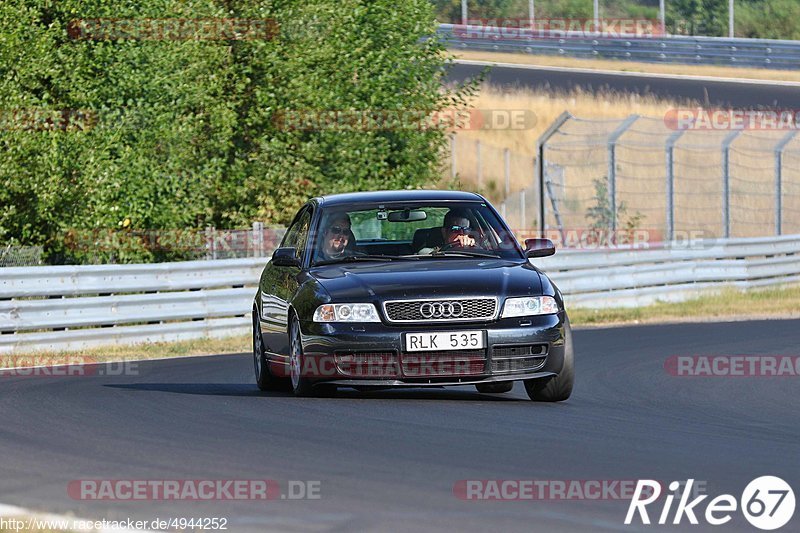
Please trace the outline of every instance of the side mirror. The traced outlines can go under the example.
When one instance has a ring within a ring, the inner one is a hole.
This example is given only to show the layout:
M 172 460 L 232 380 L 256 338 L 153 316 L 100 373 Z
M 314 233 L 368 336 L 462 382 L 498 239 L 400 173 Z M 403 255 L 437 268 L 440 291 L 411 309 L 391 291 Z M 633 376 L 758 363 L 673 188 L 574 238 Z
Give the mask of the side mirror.
M 525 240 L 525 251 L 526 257 L 530 258 L 545 257 L 554 255 L 556 251 L 554 243 L 549 239 L 543 239 L 534 238 Z
M 299 267 L 301 262 L 296 258 L 297 250 L 293 247 L 286 247 L 282 248 L 278 248 L 274 251 L 271 262 L 276 266 Z

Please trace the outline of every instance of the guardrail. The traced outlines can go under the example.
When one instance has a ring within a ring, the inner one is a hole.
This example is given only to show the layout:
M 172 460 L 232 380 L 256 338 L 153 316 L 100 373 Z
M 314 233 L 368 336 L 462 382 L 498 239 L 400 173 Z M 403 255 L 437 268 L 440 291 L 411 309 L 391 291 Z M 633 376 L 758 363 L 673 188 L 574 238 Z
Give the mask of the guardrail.
M 678 247 L 644 250 L 623 249 L 588 251 L 563 250 L 551 257 L 535 260 L 536 264 L 552 278 L 565 296 L 568 307 L 634 307 L 662 301 L 676 302 L 699 296 L 711 289 L 718 289 L 725 286 L 743 289 L 800 281 L 800 234 L 780 237 L 735 239 L 686 242 Z
M 557 55 L 579 58 L 609 58 L 635 61 L 689 64 L 746 66 L 782 69 L 792 69 L 800 67 L 800 41 L 757 39 L 676 36 L 652 37 L 615 37 L 596 36 L 572 32 L 532 32 L 528 29 L 484 26 L 440 24 L 437 30 L 437 37 L 448 46 L 465 49 Z
M 250 312 L 256 284 L 266 258 L 139 265 L 70 266 L 5 268 L 0 283 L 0 354 L 42 350 L 68 350 L 103 345 L 180 340 L 246 334 L 250 326 Z M 745 288 L 800 281 L 800 235 L 778 237 L 690 242 L 678 247 L 643 250 L 626 249 L 589 251 L 561 250 L 556 256 L 534 260 L 535 264 L 547 272 L 564 293 L 568 307 L 609 307 L 642 305 L 658 301 L 679 301 L 725 286 Z
M 268 258 L 249 258 L 224 260 L 153 264 L 28 267 L 3 268 L 0 279 L 0 354 L 39 350 L 66 350 L 104 345 L 175 341 L 206 337 L 218 337 L 248 333 L 250 321 L 249 315 L 259 275 Z

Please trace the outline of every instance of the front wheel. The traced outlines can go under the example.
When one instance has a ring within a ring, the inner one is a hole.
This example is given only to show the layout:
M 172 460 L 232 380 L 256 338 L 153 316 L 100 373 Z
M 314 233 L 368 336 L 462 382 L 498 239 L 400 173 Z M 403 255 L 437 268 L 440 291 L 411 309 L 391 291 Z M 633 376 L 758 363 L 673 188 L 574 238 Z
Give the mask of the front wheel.
M 253 342 L 253 347 L 254 369 L 257 384 L 260 390 L 265 391 L 277 389 L 279 385 L 279 380 L 270 371 L 269 366 L 261 333 L 259 316 L 257 308 L 254 307 L 252 314 L 253 330 L 252 334 Z
M 292 316 L 289 326 L 290 350 L 290 371 L 292 390 L 296 397 L 305 397 L 314 395 L 314 391 L 311 383 L 308 378 L 303 376 L 304 360 L 303 350 L 299 322 L 297 318 Z
M 529 398 L 534 401 L 553 402 L 563 401 L 568 399 L 572 393 L 574 381 L 574 359 L 571 327 L 568 321 L 565 325 L 564 352 L 564 361 L 562 370 L 557 376 L 546 378 L 530 379 L 524 381 L 524 385 Z

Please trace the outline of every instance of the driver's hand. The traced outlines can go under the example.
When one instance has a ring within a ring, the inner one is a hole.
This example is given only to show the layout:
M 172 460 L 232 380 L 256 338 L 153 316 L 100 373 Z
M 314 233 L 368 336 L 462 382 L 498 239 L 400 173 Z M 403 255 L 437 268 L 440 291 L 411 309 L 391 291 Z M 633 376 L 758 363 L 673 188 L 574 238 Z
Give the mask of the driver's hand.
M 455 242 L 459 243 L 460 246 L 465 247 L 474 247 L 476 244 L 475 240 L 472 236 L 464 234 L 465 235 L 460 235 L 456 236 Z

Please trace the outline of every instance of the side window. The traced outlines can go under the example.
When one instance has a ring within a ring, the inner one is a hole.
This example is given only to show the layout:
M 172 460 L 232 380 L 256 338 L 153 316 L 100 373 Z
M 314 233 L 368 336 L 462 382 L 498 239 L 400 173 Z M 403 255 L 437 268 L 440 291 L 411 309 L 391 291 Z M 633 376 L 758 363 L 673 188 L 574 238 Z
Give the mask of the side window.
M 298 260 L 300 259 L 304 251 L 308 236 L 311 219 L 311 209 L 306 209 L 298 215 L 293 223 L 287 231 L 280 246 L 283 247 L 296 247 Z

